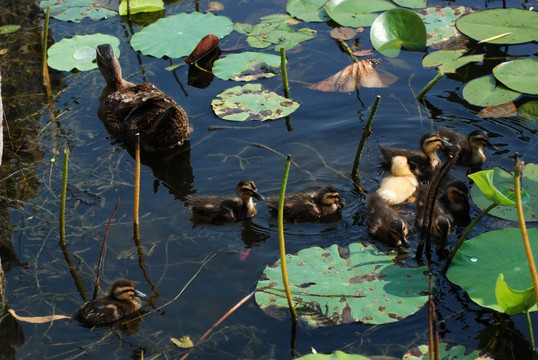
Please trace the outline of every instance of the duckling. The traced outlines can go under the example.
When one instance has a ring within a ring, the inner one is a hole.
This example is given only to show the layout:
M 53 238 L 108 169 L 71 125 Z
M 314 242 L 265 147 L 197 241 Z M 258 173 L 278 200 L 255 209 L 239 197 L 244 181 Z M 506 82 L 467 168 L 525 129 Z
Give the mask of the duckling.
M 469 224 L 471 220 L 470 215 L 469 192 L 467 185 L 462 180 L 454 180 L 449 182 L 443 190 L 442 188 L 443 193 L 439 199 L 451 221 L 451 223 L 457 226 L 464 226 Z
M 382 161 L 382 168 L 386 171 L 391 171 L 392 159 L 396 156 L 404 156 L 408 159 L 408 163 L 412 166 L 415 172 L 422 180 L 426 181 L 430 179 L 434 171 L 440 163 L 440 160 L 437 154 L 437 149 L 451 146 L 450 142 L 443 140 L 437 133 L 431 132 L 423 135 L 419 142 L 421 150 L 419 151 L 393 147 L 380 147 L 379 149 Z
M 472 167 L 481 166 L 486 158 L 483 149 L 484 147 L 492 149 L 496 148 L 489 140 L 488 134 L 484 131 L 479 129 L 473 131 L 466 137 L 456 131 L 446 127 L 440 127 L 439 132 L 440 136 L 453 144 L 448 150 L 448 152 L 456 153 L 459 150 L 461 150 L 457 164 Z
M 252 197 L 263 201 L 264 197 L 258 193 L 255 183 L 253 181 L 244 179 L 239 182 L 236 188 L 239 198 L 235 197 L 215 196 L 189 196 L 187 202 L 196 219 L 212 223 L 232 222 L 252 218 L 257 212 Z
M 293 194 L 286 196 L 284 202 L 284 211 L 283 216 L 287 221 L 298 222 L 331 222 L 338 221 L 341 217 L 341 209 L 343 206 L 339 193 L 331 186 L 326 186 L 316 191 Z M 269 206 L 272 216 L 277 216 L 279 198 L 270 200 Z
M 445 212 L 444 206 L 437 201 L 434 201 L 433 206 L 433 214 L 431 219 L 432 223 L 432 232 L 436 239 L 440 241 L 442 244 L 446 244 L 446 242 L 451 230 L 451 219 Z M 417 195 L 415 225 L 419 228 L 421 228 L 423 224 L 423 218 L 428 195 L 430 189 L 430 185 L 421 184 L 418 188 Z
M 418 185 L 418 182 L 415 176 L 411 171 L 406 157 L 402 156 L 394 156 L 392 160 L 391 174 L 383 179 L 377 193 L 390 205 L 396 205 L 414 201 L 412 200 Z
M 136 289 L 132 282 L 126 279 L 120 279 L 113 282 L 108 295 L 100 298 L 88 301 L 79 307 L 72 316 L 72 320 L 76 321 L 82 325 L 90 327 L 98 325 L 110 324 L 138 311 L 141 307 L 141 298 L 146 298 L 147 296 Z
M 374 192 L 368 195 L 367 202 L 367 222 L 368 232 L 373 238 L 382 242 L 390 246 L 408 246 L 407 239 L 408 229 L 405 223 L 396 210 L 389 205 L 379 194 Z
M 128 145 L 132 147 L 137 143 L 137 134 L 140 134 L 140 143 L 142 148 L 148 152 L 167 149 L 180 145 L 189 138 L 189 123 L 187 113 L 171 97 L 166 95 L 153 84 L 147 83 L 136 85 L 123 79 L 120 64 L 109 44 L 98 45 L 96 51 L 97 65 L 106 82 L 100 100 L 98 115 L 103 122 L 107 130 L 112 136 L 122 139 Z

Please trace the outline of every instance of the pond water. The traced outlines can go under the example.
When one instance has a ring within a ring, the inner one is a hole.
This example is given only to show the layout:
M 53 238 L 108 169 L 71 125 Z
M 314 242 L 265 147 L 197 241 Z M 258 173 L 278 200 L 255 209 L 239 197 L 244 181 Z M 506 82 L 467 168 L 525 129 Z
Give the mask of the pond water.
M 394 86 L 378 89 L 364 88 L 352 93 L 324 93 L 307 88 L 350 64 L 350 59 L 329 36 L 330 23 L 308 24 L 318 32 L 314 39 L 287 54 L 292 98 L 302 104 L 289 118 L 263 122 L 230 123 L 215 117 L 209 104 L 216 95 L 237 83 L 216 79 L 204 90 L 187 85 L 187 65 L 167 72 L 170 61 L 137 54 L 128 43 L 132 31 L 124 18 L 115 17 L 101 21 L 83 20 L 80 24 L 66 23 L 51 19 L 51 32 L 56 42 L 68 35 L 104 32 L 121 38 L 121 58 L 124 77 L 133 82 L 151 81 L 185 108 L 194 130 L 190 137 L 191 151 L 142 160 L 140 196 L 140 229 L 143 258 L 142 266 L 133 239 L 132 211 L 133 207 L 134 159 L 120 144 L 109 136 L 96 113 L 104 82 L 99 71 L 55 74 L 54 107 L 59 117 L 54 121 L 46 105 L 27 116 L 34 120 L 30 138 L 37 146 L 32 161 L 19 158 L 17 172 L 9 171 L 14 162 L 4 160 L 3 175 L 17 180 L 14 184 L 3 181 L 4 230 L 23 266 L 15 266 L 6 272 L 5 301 L 20 315 L 71 314 L 84 300 L 91 297 L 102 240 L 108 234 L 101 278 L 102 292 L 117 278 L 126 277 L 134 281 L 138 289 L 153 296 L 158 311 L 152 311 L 131 331 L 103 327 L 90 330 L 64 321 L 36 325 L 3 319 L 3 357 L 22 359 L 47 358 L 142 358 L 176 358 L 185 353 L 170 343 L 170 338 L 188 335 L 196 340 L 236 303 L 253 291 L 265 267 L 280 258 L 276 222 L 270 219 L 264 203 L 258 202 L 258 213 L 252 222 L 223 225 L 194 225 L 184 201 L 187 193 L 233 195 L 236 183 L 243 178 L 254 180 L 264 197 L 278 196 L 286 153 L 293 157 L 286 192 L 291 193 L 332 184 L 346 201 L 341 221 L 331 224 L 286 224 L 286 251 L 290 254 L 311 246 L 343 245 L 367 239 L 364 196 L 354 188 L 349 176 L 362 130 L 377 95 L 382 97 L 360 165 L 361 184 L 366 191 L 373 191 L 380 183 L 378 144 L 417 148 L 420 135 L 447 124 L 466 134 L 475 129 L 487 130 L 498 151 L 488 151 L 484 168 L 499 166 L 511 170 L 514 162 L 509 157 L 518 151 L 529 164 L 538 162 L 536 127 L 519 118 L 482 119 L 476 115 L 480 109 L 465 102 L 460 93 L 465 81 L 490 72 L 492 65 L 506 54 L 528 56 L 536 52 L 536 45 L 514 46 L 473 45 L 493 60 L 481 65 L 472 65 L 440 81 L 426 97 L 427 108 L 415 101 L 414 96 L 437 72 L 421 67 L 422 52 L 403 52 L 397 59 L 384 61 L 381 67 L 399 77 Z M 313 347 L 321 354 L 338 350 L 370 356 L 380 355 L 399 358 L 410 348 L 427 342 L 427 308 L 396 323 L 377 326 L 354 324 L 314 329 L 299 322 L 294 335 L 289 319 L 278 320 L 268 316 L 250 299 L 227 319 L 190 355 L 194 359 L 285 359 L 310 353 Z M 474 304 L 460 288 L 439 277 L 434 295 L 437 305 L 439 333 L 442 341 L 490 351 L 499 359 L 531 359 L 525 316 L 507 317 Z M 68 197 L 66 213 L 66 246 L 75 270 L 71 272 L 59 242 L 59 209 L 64 143 L 70 144 L 68 183 L 101 197 L 93 206 Z M 261 16 L 285 12 L 285 1 L 224 1 L 224 10 L 218 13 L 238 22 L 256 23 Z M 517 224 L 489 216 L 470 235 Z M 243 36 L 235 32 L 221 40 L 221 49 L 247 45 Z M 166 5 L 166 14 L 195 11 L 193 2 L 179 2 Z M 280 76 L 260 81 L 266 89 L 282 93 Z M 487 1 L 480 7 L 523 7 L 522 2 Z M 361 49 L 371 49 L 368 30 L 358 34 Z M 7 118 L 10 127 L 28 118 Z M 107 232 L 107 224 L 119 199 L 119 205 Z M 418 240 L 416 232 L 412 238 L 412 252 Z M 220 130 L 210 130 L 211 126 L 230 126 Z M 452 232 L 449 243 L 456 243 L 456 234 Z M 200 2 L 201 11 L 208 7 L 208 2 Z M 472 217 L 481 211 L 473 206 Z M 453 2 L 439 1 L 442 6 Z

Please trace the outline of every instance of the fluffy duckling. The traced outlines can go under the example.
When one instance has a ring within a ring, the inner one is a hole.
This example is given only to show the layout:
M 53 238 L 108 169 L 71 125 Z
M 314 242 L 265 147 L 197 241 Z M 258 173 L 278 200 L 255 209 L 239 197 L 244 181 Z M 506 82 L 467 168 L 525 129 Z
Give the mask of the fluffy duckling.
M 448 214 L 452 224 L 458 226 L 464 226 L 469 224 L 471 220 L 470 215 L 469 192 L 467 185 L 463 181 L 455 180 L 448 183 L 444 189 L 442 194 L 439 199 L 446 213 Z
M 390 205 L 396 205 L 414 201 L 412 200 L 414 194 L 415 194 L 418 184 L 418 182 L 415 176 L 411 171 L 406 157 L 402 156 L 394 156 L 392 160 L 391 174 L 383 179 L 377 192 L 383 200 L 384 200 Z
M 436 239 L 440 241 L 442 244 L 446 244 L 446 242 L 451 230 L 451 219 L 445 212 L 443 205 L 439 201 L 434 201 L 433 207 L 432 226 L 432 232 Z M 419 228 L 421 228 L 423 224 L 423 218 L 428 195 L 430 189 L 430 185 L 420 184 L 417 193 L 415 225 Z
M 258 193 L 255 183 L 253 181 L 244 179 L 239 182 L 236 188 L 237 193 L 240 197 L 212 196 L 189 196 L 187 202 L 196 218 L 203 221 L 213 223 L 232 222 L 252 218 L 257 212 L 253 201 L 253 197 L 259 200 L 264 200 L 264 197 Z
M 108 132 L 113 136 L 124 140 L 126 144 L 132 147 L 136 145 L 137 139 L 136 133 L 140 134 L 140 143 L 142 148 L 147 151 L 164 150 L 181 144 L 188 139 L 190 131 L 188 117 L 184 109 L 175 102 L 171 97 L 166 95 L 153 84 L 147 83 L 136 85 L 123 79 L 120 64 L 109 44 L 98 45 L 96 52 L 97 64 L 106 82 L 100 100 L 98 115 L 103 122 Z
M 331 186 L 325 186 L 318 190 L 310 192 L 292 194 L 285 197 L 284 204 L 283 216 L 287 221 L 298 222 L 333 222 L 341 219 L 341 209 L 343 206 L 339 193 Z M 269 204 L 270 211 L 273 216 L 277 216 L 279 198 L 271 200 Z
M 126 279 L 120 279 L 113 282 L 108 295 L 94 300 L 89 301 L 80 306 L 72 316 L 72 319 L 84 326 L 92 326 L 108 324 L 112 323 L 138 311 L 141 307 L 141 299 L 147 296 L 136 289 L 132 282 Z
M 390 171 L 392 166 L 392 159 L 396 156 L 405 156 L 408 160 L 408 162 L 418 176 L 422 179 L 429 180 L 434 171 L 440 163 L 440 160 L 437 154 L 437 149 L 452 146 L 449 142 L 442 139 L 438 134 L 431 132 L 432 133 L 427 133 L 422 136 L 419 143 L 420 147 L 420 151 L 393 147 L 380 147 L 379 150 L 381 155 L 382 167 L 385 171 Z
M 367 222 L 368 232 L 374 239 L 378 240 L 387 245 L 392 246 L 408 246 L 407 239 L 408 229 L 405 223 L 396 210 L 389 205 L 379 194 L 374 192 L 368 195 L 367 202 Z
M 479 129 L 473 131 L 466 137 L 458 132 L 446 127 L 441 127 L 439 130 L 439 134 L 443 139 L 452 143 L 452 146 L 448 150 L 453 153 L 455 153 L 459 150 L 461 150 L 457 164 L 467 166 L 478 166 L 482 165 L 486 158 L 483 149 L 484 147 L 494 149 L 495 147 L 489 140 L 488 134 L 484 131 Z

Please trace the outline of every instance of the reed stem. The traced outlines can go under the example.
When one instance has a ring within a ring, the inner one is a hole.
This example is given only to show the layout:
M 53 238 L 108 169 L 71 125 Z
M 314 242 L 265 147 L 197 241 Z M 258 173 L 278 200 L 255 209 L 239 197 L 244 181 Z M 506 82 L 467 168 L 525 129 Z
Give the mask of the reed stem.
M 339 44 L 343 47 L 348 54 L 353 60 L 354 62 L 358 62 L 358 60 L 355 55 L 354 55 L 352 50 L 344 40 L 340 39 L 336 39 Z
M 137 141 L 135 151 L 135 169 L 134 190 L 133 213 L 133 219 L 134 235 L 135 239 L 139 239 L 139 213 L 140 191 L 140 134 L 137 134 Z
M 50 7 L 48 7 L 45 14 L 45 20 L 43 33 L 42 46 L 42 77 L 43 85 L 47 86 L 50 80 L 49 79 L 47 60 L 47 48 L 48 48 L 47 44 L 49 23 L 50 13 Z
M 444 76 L 444 73 L 443 72 L 439 72 L 426 86 L 422 89 L 416 97 L 417 100 L 421 100 L 430 89 Z
M 362 154 L 363 148 L 365 144 L 367 138 L 371 132 L 371 126 L 380 102 L 381 96 L 378 94 L 374 103 L 366 124 L 363 129 L 362 135 L 355 156 L 351 174 L 354 184 L 360 188 L 360 175 L 358 170 L 360 161 Z
M 281 64 L 281 69 L 283 85 L 284 92 L 284 96 L 289 99 L 290 97 L 289 85 L 287 72 L 287 68 L 286 66 L 287 62 L 285 53 L 285 49 L 282 47 L 280 48 Z
M 60 244 L 66 244 L 65 223 L 66 196 L 67 183 L 68 175 L 69 150 L 69 146 L 66 142 L 66 145 L 64 151 L 63 163 L 62 174 L 62 182 L 60 204 L 60 216 L 59 220 L 60 230 Z

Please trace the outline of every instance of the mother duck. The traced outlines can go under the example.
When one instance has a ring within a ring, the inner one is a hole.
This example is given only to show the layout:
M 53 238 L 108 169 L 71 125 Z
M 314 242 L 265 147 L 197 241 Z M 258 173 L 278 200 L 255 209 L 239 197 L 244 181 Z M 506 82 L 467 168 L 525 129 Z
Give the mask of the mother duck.
M 137 141 L 136 134 L 140 134 L 140 145 L 147 152 L 168 149 L 182 144 L 188 139 L 190 130 L 187 114 L 181 106 L 151 83 L 144 83 L 136 85 L 123 79 L 120 64 L 109 44 L 98 45 L 96 52 L 97 65 L 106 82 L 100 100 L 98 115 L 103 122 L 108 132 L 113 136 L 121 139 L 129 146 L 135 146 Z

